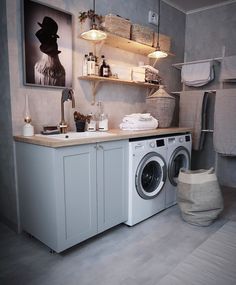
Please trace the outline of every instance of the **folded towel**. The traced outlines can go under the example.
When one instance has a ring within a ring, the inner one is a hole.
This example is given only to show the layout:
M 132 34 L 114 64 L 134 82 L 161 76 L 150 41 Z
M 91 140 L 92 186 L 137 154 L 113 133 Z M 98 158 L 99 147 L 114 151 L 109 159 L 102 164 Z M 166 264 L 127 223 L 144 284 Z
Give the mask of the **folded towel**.
M 221 73 L 220 78 L 222 81 L 227 80 L 236 80 L 236 56 L 230 56 L 228 57 L 224 57 L 221 63 Z
M 182 66 L 181 75 L 181 80 L 185 85 L 197 87 L 202 86 L 206 84 L 213 79 L 214 79 L 214 71 L 211 62 L 202 62 L 204 63 L 199 63 L 187 64 Z
M 160 71 L 155 68 L 149 65 L 144 65 L 139 67 L 143 68 L 142 67 L 149 70 L 150 71 L 156 74 L 160 73 L 158 72 Z
M 133 113 L 135 114 L 127 115 L 125 116 L 122 121 L 124 122 L 128 122 L 137 123 L 140 121 L 148 121 L 152 120 L 153 117 L 149 114 L 151 113 Z
M 156 129 L 158 126 L 158 122 L 154 117 L 150 116 L 150 114 L 146 113 L 148 114 L 134 114 L 128 115 L 124 117 L 121 124 L 120 125 L 120 129 L 125 130 L 145 130 Z
M 215 151 L 224 155 L 236 156 L 236 117 L 235 113 L 236 109 L 236 89 L 227 89 L 223 90 L 218 90 L 216 93 L 215 107 L 214 118 L 214 127 L 213 142 Z
M 204 106 L 206 105 L 206 100 L 204 100 L 205 95 L 205 91 L 183 91 L 185 92 L 181 92 L 180 96 L 179 119 L 179 126 L 182 127 L 188 127 L 193 129 L 192 139 L 193 145 L 193 149 L 196 150 L 201 150 L 203 146 L 203 138 L 201 130 L 202 130 L 202 124 L 203 110 L 205 110 Z

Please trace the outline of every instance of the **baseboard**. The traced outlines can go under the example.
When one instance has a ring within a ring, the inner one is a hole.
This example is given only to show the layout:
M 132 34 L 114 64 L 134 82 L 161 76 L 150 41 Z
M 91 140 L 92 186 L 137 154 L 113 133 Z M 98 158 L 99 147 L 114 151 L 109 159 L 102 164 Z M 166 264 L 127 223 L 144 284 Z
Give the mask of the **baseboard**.
M 5 217 L 1 215 L 0 216 L 0 222 L 4 224 L 16 233 L 18 233 L 18 235 L 21 231 L 20 232 L 20 227 L 15 223 L 11 221 Z

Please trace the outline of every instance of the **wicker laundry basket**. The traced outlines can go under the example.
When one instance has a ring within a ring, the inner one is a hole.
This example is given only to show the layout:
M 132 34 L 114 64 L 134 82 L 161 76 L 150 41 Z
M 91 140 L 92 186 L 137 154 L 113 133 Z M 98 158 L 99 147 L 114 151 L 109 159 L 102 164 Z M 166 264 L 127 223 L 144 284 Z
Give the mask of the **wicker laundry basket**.
M 194 171 L 181 169 L 179 173 L 178 179 L 177 192 L 177 200 L 181 211 L 182 217 L 185 221 L 191 224 L 201 226 L 207 226 L 211 224 L 218 216 L 222 212 L 223 208 L 223 201 L 221 191 L 213 168 L 207 170 L 202 169 Z
M 151 113 L 151 115 L 157 119 L 159 124 L 160 129 L 161 128 L 167 128 L 171 126 L 171 124 L 173 117 L 175 106 L 175 98 L 171 96 L 165 91 L 163 86 L 161 84 L 159 88 L 152 96 L 147 97 L 146 103 L 147 105 L 147 112 Z

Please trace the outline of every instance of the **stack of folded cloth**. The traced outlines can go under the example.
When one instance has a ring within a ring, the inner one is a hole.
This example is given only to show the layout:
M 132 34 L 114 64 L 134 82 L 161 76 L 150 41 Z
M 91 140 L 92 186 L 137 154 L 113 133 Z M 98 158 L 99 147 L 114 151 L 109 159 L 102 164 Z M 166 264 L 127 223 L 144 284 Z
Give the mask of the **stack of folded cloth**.
M 147 130 L 156 129 L 158 126 L 158 121 L 148 113 L 133 113 L 135 114 L 127 115 L 123 118 L 121 125 L 120 123 L 120 129 L 125 130 Z
M 181 77 L 182 81 L 185 85 L 190 86 L 197 87 L 202 86 L 214 79 L 214 72 L 213 67 L 211 62 L 201 62 L 203 63 L 199 63 L 187 64 L 182 66 Z

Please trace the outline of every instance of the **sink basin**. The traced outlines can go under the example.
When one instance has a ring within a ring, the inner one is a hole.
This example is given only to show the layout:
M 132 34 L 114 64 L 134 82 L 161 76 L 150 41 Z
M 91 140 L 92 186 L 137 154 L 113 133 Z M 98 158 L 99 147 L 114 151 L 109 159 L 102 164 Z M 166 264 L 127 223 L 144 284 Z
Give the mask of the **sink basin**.
M 86 138 L 90 138 L 110 136 L 116 135 L 106 132 L 70 132 L 63 134 L 47 135 L 47 136 L 39 134 L 37 136 L 45 137 L 50 138 L 61 140 L 70 140 Z

